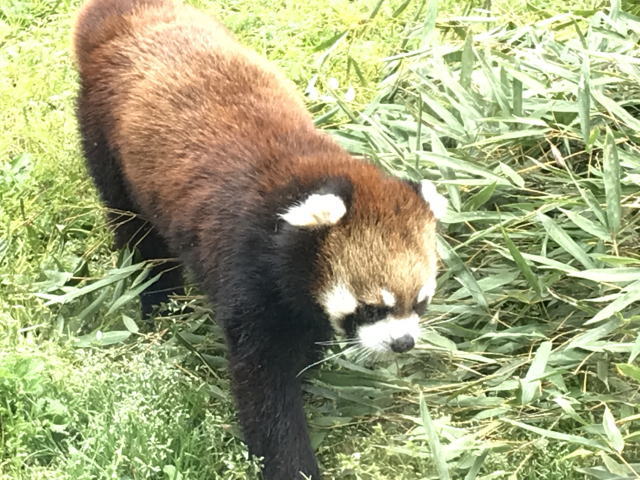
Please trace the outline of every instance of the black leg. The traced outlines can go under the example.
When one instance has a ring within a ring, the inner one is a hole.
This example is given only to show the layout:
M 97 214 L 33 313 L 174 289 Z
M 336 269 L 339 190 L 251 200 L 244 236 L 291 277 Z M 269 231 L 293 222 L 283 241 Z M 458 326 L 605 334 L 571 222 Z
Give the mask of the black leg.
M 147 288 L 141 295 L 141 307 L 144 318 L 148 318 L 152 316 L 155 307 L 168 301 L 171 295 L 180 295 L 184 294 L 182 269 L 181 264 L 173 260 L 170 251 L 163 238 L 147 223 L 135 218 L 136 223 L 141 223 L 141 236 L 138 240 L 138 235 L 130 237 L 129 245 L 134 246 L 143 260 L 158 260 L 157 264 L 150 271 L 149 278 L 153 278 L 160 273 L 159 279 Z
M 264 459 L 263 476 L 264 480 L 302 480 L 307 477 L 316 480 L 321 478 L 309 438 L 304 410 L 300 379 L 297 377 L 303 353 L 290 341 L 275 340 L 264 335 L 254 338 L 244 332 L 241 342 L 237 343 L 230 339 L 230 365 L 235 396 L 240 421 L 247 444 L 251 453 Z
M 152 277 L 162 272 L 158 281 L 148 287 L 141 295 L 142 312 L 145 317 L 149 317 L 155 306 L 167 301 L 170 295 L 182 293 L 183 282 L 181 265 L 175 261 L 165 241 L 152 226 L 138 215 L 139 210 L 130 195 L 117 158 L 117 153 L 110 149 L 94 110 L 86 102 L 86 93 L 82 89 L 78 102 L 78 116 L 82 138 L 82 144 L 88 167 L 102 200 L 109 209 L 108 216 L 110 225 L 114 232 L 116 247 L 121 248 L 127 246 L 138 251 L 142 260 L 159 260 L 150 273 Z

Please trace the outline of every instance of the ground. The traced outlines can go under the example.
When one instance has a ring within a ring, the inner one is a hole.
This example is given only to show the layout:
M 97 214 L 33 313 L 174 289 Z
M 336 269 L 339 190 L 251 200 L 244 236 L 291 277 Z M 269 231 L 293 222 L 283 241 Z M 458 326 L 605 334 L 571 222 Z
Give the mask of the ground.
M 307 388 L 312 436 L 328 479 L 640 479 L 640 410 L 638 406 L 640 335 L 640 71 L 638 5 L 633 2 L 555 1 L 436 2 L 415 0 L 279 2 L 237 0 L 197 1 L 197 5 L 217 15 L 246 43 L 272 59 L 304 90 L 318 123 L 348 148 L 400 176 L 433 179 L 451 203 L 438 240 L 443 259 L 438 294 L 424 320 L 424 341 L 411 354 L 373 365 L 339 354 L 316 370 Z M 195 288 L 173 304 L 173 314 L 159 319 L 154 334 L 142 334 L 136 295 L 145 282 L 146 265 L 135 262 L 130 253 L 113 251 L 104 215 L 81 159 L 73 105 L 78 80 L 70 54 L 70 28 L 77 1 L 7 0 L 0 5 L 0 353 L 0 479 L 251 479 L 257 467 L 238 435 L 225 370 L 224 347 L 211 310 Z

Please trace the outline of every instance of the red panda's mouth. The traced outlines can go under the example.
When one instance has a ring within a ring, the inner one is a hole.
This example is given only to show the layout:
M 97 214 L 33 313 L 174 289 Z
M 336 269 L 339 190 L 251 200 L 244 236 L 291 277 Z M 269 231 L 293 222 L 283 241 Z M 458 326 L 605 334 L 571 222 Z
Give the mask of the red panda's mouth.
M 382 320 L 377 321 L 373 323 L 361 325 L 357 327 L 355 336 L 363 347 L 372 351 L 380 353 L 391 352 L 400 353 L 405 352 L 413 348 L 418 341 L 420 334 L 419 316 L 415 313 L 406 317 L 400 318 L 389 316 Z

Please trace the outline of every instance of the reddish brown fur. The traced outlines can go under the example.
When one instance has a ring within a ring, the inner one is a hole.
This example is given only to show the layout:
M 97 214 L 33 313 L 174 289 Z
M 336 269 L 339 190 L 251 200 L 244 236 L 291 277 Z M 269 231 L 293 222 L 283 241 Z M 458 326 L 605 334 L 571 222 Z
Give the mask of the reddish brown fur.
M 83 7 L 75 34 L 77 56 L 82 76 L 92 88 L 95 115 L 107 119 L 109 145 L 119 153 L 125 175 L 140 207 L 151 218 L 157 218 L 159 230 L 179 231 L 189 227 L 206 197 L 225 197 L 236 210 L 260 201 L 260 192 L 270 192 L 297 177 L 301 180 L 340 175 L 350 178 L 355 188 L 353 210 L 358 219 L 353 222 L 360 230 L 368 228 L 389 232 L 386 249 L 392 256 L 397 248 L 410 246 L 400 236 L 424 229 L 429 212 L 423 201 L 405 184 L 386 176 L 372 165 L 352 158 L 327 136 L 315 129 L 311 118 L 292 85 L 263 60 L 236 42 L 224 27 L 201 13 L 184 7 L 175 8 L 171 2 L 149 1 L 146 8 L 135 8 L 100 29 L 94 24 L 90 1 Z M 207 219 L 210 224 L 201 226 L 200 232 L 224 232 L 226 223 L 233 220 L 221 212 L 220 217 Z M 239 175 L 251 176 L 252 190 L 229 191 L 228 178 Z M 371 245 L 350 242 L 350 248 L 364 248 L 364 252 L 349 253 L 354 258 L 368 255 Z M 206 179 L 207 189 L 193 188 Z M 119 56 L 120 65 L 114 65 L 113 55 Z
M 79 112 L 85 155 L 106 204 L 113 208 L 133 210 L 151 223 L 151 235 L 142 246 L 144 257 L 172 251 L 195 272 L 208 296 L 217 304 L 216 316 L 222 321 L 230 348 L 230 364 L 243 430 L 252 451 L 265 457 L 265 476 L 272 479 L 291 478 L 301 471 L 319 478 L 306 430 L 297 373 L 317 356 L 317 342 L 328 340 L 330 325 L 317 303 L 324 290 L 341 281 L 350 287 L 361 301 L 380 304 L 380 288 L 389 288 L 397 298 L 397 313 L 403 315 L 411 309 L 419 289 L 436 271 L 434 219 L 426 203 L 408 183 L 389 177 L 371 164 L 353 158 L 327 136 L 316 129 L 293 85 L 259 56 L 237 43 L 223 26 L 193 9 L 165 0 L 89 0 L 78 15 L 74 38 L 81 85 Z M 279 251 L 296 232 L 278 222 L 278 215 L 301 198 L 288 197 L 290 185 L 300 189 L 332 178 L 346 179 L 352 188 L 345 218 L 316 239 L 304 235 L 305 246 L 294 242 L 291 253 Z M 308 302 L 297 292 L 305 289 L 304 281 L 313 282 L 303 294 L 315 297 L 316 302 Z M 280 286 L 279 282 L 283 272 L 292 278 Z M 291 258 L 300 263 L 300 269 L 291 269 Z M 283 194 L 274 201 L 274 191 Z

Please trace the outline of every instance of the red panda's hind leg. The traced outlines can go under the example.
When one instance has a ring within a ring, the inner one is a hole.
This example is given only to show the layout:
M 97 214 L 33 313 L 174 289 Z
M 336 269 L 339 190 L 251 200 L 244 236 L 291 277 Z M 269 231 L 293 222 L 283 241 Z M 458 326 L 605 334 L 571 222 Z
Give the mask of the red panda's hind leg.
M 117 154 L 109 148 L 103 130 L 103 126 L 96 118 L 81 91 L 78 102 L 78 118 L 84 154 L 88 168 L 103 202 L 106 206 L 109 224 L 114 233 L 116 248 L 128 247 L 135 250 L 140 261 L 153 261 L 155 265 L 151 268 L 148 279 L 160 275 L 157 281 L 140 294 L 142 314 L 146 318 L 150 318 L 157 306 L 168 301 L 170 295 L 183 294 L 183 285 L 182 268 L 170 251 L 165 240 L 161 237 L 152 224 L 140 216 L 139 210 L 130 195 L 118 161 Z

